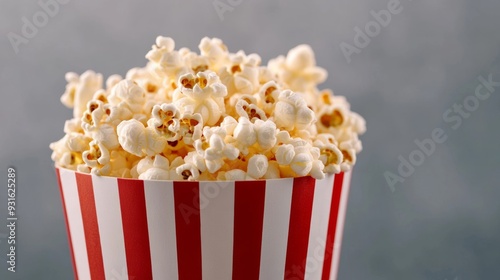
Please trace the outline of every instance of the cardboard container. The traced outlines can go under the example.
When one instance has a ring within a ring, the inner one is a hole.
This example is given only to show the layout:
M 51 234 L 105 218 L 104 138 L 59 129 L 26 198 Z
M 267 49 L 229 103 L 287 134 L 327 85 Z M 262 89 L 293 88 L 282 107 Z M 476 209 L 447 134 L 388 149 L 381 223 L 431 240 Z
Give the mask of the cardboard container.
M 351 176 L 350 172 L 327 176 L 323 181 L 307 177 L 267 180 L 210 182 L 164 181 L 150 181 L 94 176 L 56 167 L 65 216 L 73 265 L 76 279 L 136 279 L 173 279 L 188 280 L 261 279 L 265 280 L 294 279 L 322 280 L 336 278 L 338 268 L 343 228 Z

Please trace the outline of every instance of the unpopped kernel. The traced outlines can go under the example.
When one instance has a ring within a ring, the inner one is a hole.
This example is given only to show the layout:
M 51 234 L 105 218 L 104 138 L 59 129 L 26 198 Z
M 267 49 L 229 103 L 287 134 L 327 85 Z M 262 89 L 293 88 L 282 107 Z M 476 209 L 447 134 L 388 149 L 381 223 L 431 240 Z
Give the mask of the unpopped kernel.
M 329 174 L 350 170 L 356 162 L 356 156 L 363 148 L 359 138 L 366 130 L 365 120 L 351 109 L 345 97 L 333 94 L 331 90 L 317 88 L 327 77 L 326 70 L 316 65 L 314 52 L 309 45 L 300 45 L 290 50 L 287 55 L 272 59 L 264 66 L 259 54 L 247 54 L 243 51 L 231 53 L 221 39 L 205 37 L 200 41 L 198 53 L 187 48 L 176 49 L 173 38 L 159 36 L 146 56 L 146 65 L 130 69 L 124 76 L 111 74 L 104 84 L 102 75 L 89 70 L 80 75 L 73 73 L 66 74 L 67 87 L 61 98 L 62 103 L 73 110 L 73 117 L 64 124 L 65 137 L 49 146 L 53 150 L 52 158 L 59 167 L 100 175 L 148 180 L 248 180 L 308 176 L 320 179 Z

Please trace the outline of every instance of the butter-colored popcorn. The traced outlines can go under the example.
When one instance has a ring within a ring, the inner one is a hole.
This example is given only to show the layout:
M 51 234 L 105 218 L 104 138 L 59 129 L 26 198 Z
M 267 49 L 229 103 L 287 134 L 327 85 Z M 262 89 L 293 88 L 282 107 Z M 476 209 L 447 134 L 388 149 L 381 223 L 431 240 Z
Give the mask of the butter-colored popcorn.
M 173 98 L 174 104 L 184 112 L 193 113 L 199 113 L 206 125 L 210 125 L 211 126 L 217 123 L 222 115 L 225 111 L 224 98 L 227 94 L 227 89 L 220 81 L 217 75 L 211 71 L 206 71 L 204 72 L 200 72 L 195 75 L 190 73 L 181 76 L 178 82 L 180 86 L 175 92 Z
M 232 135 L 234 131 L 234 130 L 238 124 L 238 120 L 237 122 L 232 116 L 225 116 L 223 120 L 220 125 L 220 127 L 224 129 L 227 135 Z
M 248 119 L 252 122 L 254 122 L 257 120 L 263 120 L 263 121 L 267 120 L 267 118 L 265 112 L 256 105 L 254 104 L 250 104 L 246 101 L 242 99 L 236 103 L 235 108 L 236 112 L 239 116 L 240 117 L 244 117 Z
M 102 88 L 103 80 L 102 75 L 89 70 L 85 72 L 81 75 L 71 72 L 66 74 L 66 80 L 68 83 L 65 91 L 61 98 L 61 102 L 69 108 L 73 108 L 73 114 L 74 118 L 80 118 L 86 109 L 86 104 L 93 96 L 96 91 Z
M 168 37 L 158 36 L 156 39 L 156 44 L 152 46 L 152 49 L 146 54 L 146 58 L 152 63 L 151 67 L 156 74 L 163 78 L 172 78 L 176 79 L 180 75 L 190 72 L 185 65 L 182 56 L 179 52 L 174 50 L 175 46 L 174 40 Z
M 152 117 L 148 122 L 148 126 L 152 127 L 159 134 L 165 137 L 169 141 L 179 140 L 176 132 L 179 128 L 180 123 L 179 122 L 180 112 L 174 104 L 168 103 L 162 103 L 164 104 L 154 106 L 151 113 Z
M 268 68 L 293 91 L 305 92 L 310 90 L 316 86 L 316 85 L 325 81 L 327 77 L 327 73 L 324 68 L 317 67 L 313 51 L 309 45 L 299 45 L 289 51 L 286 57 L 280 56 L 279 57 L 269 61 Z
M 105 106 L 103 102 L 99 100 L 92 100 L 87 103 L 87 108 L 83 115 L 81 119 L 81 125 L 84 131 L 89 132 L 98 129 L 106 115 L 106 110 Z
M 230 160 L 233 160 L 237 158 L 239 154 L 239 150 L 232 145 L 224 142 L 225 136 L 225 130 L 220 128 L 212 129 L 205 127 L 203 133 L 205 141 L 199 139 L 195 141 L 194 146 L 198 154 L 205 159 L 205 164 L 209 172 L 213 173 L 219 170 L 224 164 L 224 159 L 226 158 Z
M 317 66 L 313 51 L 308 45 L 300 45 L 290 50 L 286 56 L 280 56 L 262 67 L 260 55 L 242 52 L 230 53 L 219 38 L 203 38 L 199 45 L 200 54 L 185 48 L 175 49 L 175 43 L 171 38 L 159 36 L 146 56 L 148 62 L 145 66 L 130 69 L 123 78 L 118 75 L 109 76 L 102 89 L 102 75 L 89 71 L 82 74 L 69 73 L 65 76 L 68 84 L 61 100 L 67 106 L 74 109 L 74 117 L 66 122 L 64 127 L 65 137 L 50 145 L 53 160 L 61 167 L 92 174 L 147 180 L 248 180 L 306 176 L 322 179 L 326 173 L 337 173 L 350 170 L 356 161 L 356 154 L 363 150 L 359 136 L 366 131 L 366 122 L 359 114 L 352 112 L 345 97 L 336 95 L 329 89 L 320 90 L 316 86 L 327 78 L 326 70 Z
M 175 169 L 183 163 L 182 158 L 178 157 L 171 165 L 168 159 L 160 155 L 155 155 L 153 159 L 150 157 L 146 157 L 139 161 L 137 166 L 138 178 L 144 180 L 170 180 L 177 176 Z
M 66 140 L 66 144 L 69 150 L 73 152 L 82 152 L 88 149 L 90 141 L 92 140 L 91 138 L 83 134 L 73 132 L 66 135 L 67 136 Z
M 51 158 L 56 164 L 56 165 L 61 167 L 70 169 L 75 170 L 78 165 L 83 163 L 81 153 L 84 149 L 88 148 L 88 144 L 90 139 L 86 138 L 83 134 L 73 132 L 68 134 L 59 140 L 50 144 L 50 148 L 53 150 Z M 84 144 L 87 143 L 87 145 Z
M 200 51 L 201 55 L 208 58 L 210 64 L 210 68 L 217 71 L 226 64 L 229 58 L 228 57 L 229 53 L 226 45 L 220 39 L 216 38 L 212 38 L 204 37 L 201 41 L 198 47 Z
M 111 149 L 115 149 L 119 147 L 118 137 L 116 132 L 115 127 L 112 126 L 108 124 L 105 124 L 101 126 L 96 130 L 91 133 L 93 139 L 101 143 L 107 148 L 111 150 Z
M 123 121 L 119 124 L 117 128 L 118 140 L 123 149 L 128 152 L 137 156 L 152 156 L 163 151 L 167 143 L 167 140 L 150 128 L 146 128 L 142 123 L 132 118 L 131 120 Z
M 341 164 L 343 160 L 343 155 L 339 148 L 333 143 L 324 143 L 314 142 L 319 145 L 317 146 L 320 150 L 320 156 L 319 158 L 325 167 L 324 168 L 324 172 L 329 173 L 339 173 L 341 169 Z
M 128 71 L 126 75 L 126 79 L 134 82 L 142 88 L 143 88 L 147 95 L 156 94 L 162 85 L 162 79 L 155 74 L 151 68 L 153 67 L 150 63 L 145 67 L 139 67 L 133 68 Z
M 343 106 L 339 106 L 334 104 L 326 106 L 323 106 L 318 113 L 318 123 L 317 123 L 319 131 L 323 133 L 332 133 L 339 130 L 344 127 L 348 124 L 349 113 L 348 109 Z
M 82 128 L 81 119 L 79 118 L 72 118 L 74 119 L 66 120 L 65 122 L 63 131 L 67 134 L 74 132 L 78 133 L 82 133 L 84 132 Z
M 348 142 L 342 142 L 338 145 L 341 152 L 342 152 L 343 158 L 342 162 L 340 166 L 341 171 L 349 171 L 356 162 L 356 151 L 354 147 L 352 147 L 352 143 Z
M 109 150 L 103 145 L 94 140 L 89 143 L 90 149 L 82 153 L 83 160 L 87 166 L 91 168 L 91 173 L 98 175 L 108 175 L 111 170 L 109 163 L 110 163 L 110 157 Z
M 115 74 L 114 75 L 110 75 L 106 80 L 106 93 L 109 94 L 112 88 L 118 83 L 122 80 L 123 80 L 122 76 Z
M 84 131 L 94 139 L 109 149 L 114 149 L 118 148 L 119 144 L 116 133 L 114 125 L 107 123 L 110 119 L 109 116 L 111 112 L 108 105 L 99 100 L 92 100 L 87 103 L 87 109 L 84 114 L 81 120 L 81 125 Z
M 256 54 L 251 54 L 247 56 L 243 51 L 240 51 L 235 54 L 229 54 L 229 64 L 226 68 L 226 73 L 231 74 L 227 77 L 230 79 L 225 79 L 225 82 L 234 85 L 234 91 L 243 94 L 249 94 L 254 93 L 259 85 L 259 66 L 261 62 L 261 58 Z
M 269 115 L 273 114 L 274 108 L 275 106 L 278 101 L 280 92 L 280 88 L 276 82 L 274 81 L 270 81 L 262 85 L 258 92 L 259 104 L 265 112 Z
M 306 129 L 314 123 L 315 119 L 315 115 L 313 111 L 308 107 L 306 101 L 298 94 L 289 90 L 285 90 L 280 93 L 278 97 L 278 101 L 275 106 L 274 113 L 274 120 L 279 128 L 282 128 L 290 131 L 295 129 L 299 130 Z
M 136 156 L 131 154 L 120 148 L 110 151 L 110 161 L 109 159 L 110 170 L 111 170 L 108 176 L 118 177 L 133 178 L 131 170 L 135 162 L 139 161 L 139 158 Z
M 186 145 L 193 145 L 194 141 L 195 141 L 201 138 L 203 126 L 203 120 L 201 114 L 197 113 L 193 114 L 189 113 L 183 113 L 180 118 L 179 127 L 177 132 L 179 140 L 183 140 Z

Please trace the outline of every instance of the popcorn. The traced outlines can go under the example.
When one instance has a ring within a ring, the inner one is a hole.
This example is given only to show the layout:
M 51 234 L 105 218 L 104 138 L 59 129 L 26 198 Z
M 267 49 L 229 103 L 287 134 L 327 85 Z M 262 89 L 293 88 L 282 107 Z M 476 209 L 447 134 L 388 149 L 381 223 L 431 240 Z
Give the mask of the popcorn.
M 313 51 L 309 45 L 299 45 L 289 51 L 286 57 L 281 56 L 268 62 L 268 68 L 292 90 L 302 92 L 309 91 L 318 84 L 324 82 L 327 77 L 327 73 L 323 68 L 317 67 Z
M 74 118 L 78 118 L 82 116 L 83 111 L 85 111 L 87 102 L 90 101 L 94 93 L 98 90 L 102 88 L 103 79 L 102 75 L 89 70 L 85 72 L 80 76 L 75 73 L 71 72 L 67 73 L 65 78 L 68 84 L 64 93 L 61 98 L 61 102 L 69 108 L 73 108 L 73 114 Z
M 233 160 L 237 158 L 239 154 L 239 150 L 232 145 L 224 143 L 225 133 L 223 129 L 211 129 L 206 127 L 203 132 L 206 141 L 196 140 L 194 144 L 196 151 L 201 157 L 205 159 L 205 164 L 209 172 L 213 173 L 219 170 L 224 164 L 224 158 L 231 160 Z
M 118 105 L 122 104 L 126 106 L 133 114 L 142 114 L 145 101 L 146 101 L 146 97 L 144 89 L 139 86 L 131 80 L 122 80 L 113 87 L 109 96 L 108 97 L 109 103 L 113 105 Z
M 83 160 L 87 166 L 91 168 L 91 173 L 98 175 L 105 175 L 109 174 L 110 170 L 110 164 L 109 166 L 110 159 L 109 150 L 105 146 L 95 140 L 89 143 L 90 149 L 83 152 L 82 156 Z
M 167 143 L 167 140 L 156 133 L 151 129 L 145 128 L 143 124 L 135 119 L 121 122 L 117 127 L 118 141 L 125 151 L 140 157 L 143 156 L 151 156 L 162 152 Z
M 247 179 L 248 177 L 245 171 L 240 169 L 235 169 L 220 173 L 218 174 L 222 175 L 217 178 L 219 180 L 238 181 L 242 181 Z
M 60 101 L 73 110 L 73 118 L 65 122 L 63 138 L 51 144 L 52 158 L 57 166 L 98 175 L 147 180 L 249 180 L 304 176 L 322 179 L 326 173 L 337 173 L 350 170 L 363 146 L 358 137 L 366 131 L 366 121 L 351 109 L 345 97 L 336 95 L 329 89 L 318 89 L 316 85 L 326 80 L 327 74 L 323 68 L 318 67 L 312 49 L 306 45 L 300 45 L 289 51 L 287 55 L 270 60 L 266 67 L 261 64 L 261 57 L 256 54 L 245 54 L 244 50 L 232 54 L 219 38 L 202 38 L 198 53 L 183 47 L 176 51 L 174 39 L 159 36 L 146 56 L 148 63 L 144 66 L 130 69 L 125 76 L 111 75 L 106 81 L 103 89 L 103 75 L 88 71 L 80 75 L 71 72 L 66 75 L 67 87 Z
M 145 157 L 144 159 L 140 160 L 137 166 L 137 171 L 139 174 L 139 179 L 146 180 L 166 180 L 179 179 L 175 169 L 183 163 L 182 157 L 177 157 L 171 164 L 168 159 L 160 155 L 156 155 L 153 160 L 151 157 Z
M 178 51 L 174 51 L 175 43 L 173 39 L 166 37 L 158 36 L 156 39 L 156 44 L 152 46 L 152 50 L 151 50 L 146 54 L 146 58 L 151 62 L 154 73 L 160 77 L 165 78 L 172 78 L 176 79 L 180 75 L 188 72 L 188 70 L 185 66 L 181 55 Z
M 190 73 L 181 76 L 178 83 L 181 85 L 176 91 L 173 98 L 174 103 L 178 108 L 182 108 L 183 112 L 194 113 L 199 113 L 202 117 L 206 125 L 213 125 L 218 122 L 220 118 L 225 111 L 224 98 L 227 94 L 227 90 L 215 73 L 210 71 L 203 72 L 200 72 L 195 75 Z
M 155 105 L 152 110 L 152 118 L 148 122 L 148 126 L 153 128 L 159 134 L 165 136 L 166 140 L 173 141 L 178 139 L 176 132 L 179 128 L 179 117 L 180 113 L 175 105 L 165 103 L 160 105 Z
M 267 170 L 263 177 L 263 178 L 268 179 L 276 179 L 280 178 L 280 174 L 279 165 L 276 161 L 269 161 Z
M 228 58 L 228 52 L 227 48 L 221 40 L 217 38 L 212 38 L 204 37 L 199 44 L 199 48 L 201 55 L 207 57 L 210 63 L 210 67 L 216 71 L 218 71 L 226 62 Z
M 269 166 L 268 159 L 266 156 L 262 155 L 253 155 L 249 160 L 247 174 L 251 177 L 257 179 L 263 177 L 266 173 Z
M 200 172 L 193 163 L 185 163 L 176 168 L 176 172 L 183 180 L 187 180 L 192 181 L 198 179 L 200 175 Z
M 283 128 L 287 130 L 301 129 L 305 129 L 313 124 L 315 120 L 315 114 L 311 109 L 307 107 L 307 103 L 305 101 L 300 95 L 289 90 L 285 90 L 280 93 L 278 97 L 278 101 L 275 106 L 274 115 L 274 120 L 279 128 Z
M 260 105 L 263 109 L 268 115 L 271 115 L 274 110 L 275 105 L 278 100 L 280 91 L 279 92 L 279 87 L 275 81 L 269 81 L 262 86 L 259 91 L 258 94 Z
M 56 164 L 62 167 L 70 169 L 75 170 L 78 165 L 83 163 L 83 160 L 81 156 L 81 149 L 83 145 L 81 146 L 78 145 L 82 144 L 79 140 L 77 145 L 76 143 L 70 144 L 73 138 L 75 140 L 75 134 L 66 134 L 63 138 L 56 142 L 50 144 L 50 148 L 53 150 L 51 158 Z M 79 147 L 75 150 L 70 149 L 74 147 Z M 84 137 L 83 135 L 78 137 Z
M 234 129 L 232 138 L 233 140 L 231 141 L 236 148 L 238 148 L 243 155 L 247 155 L 249 152 L 249 147 L 255 144 L 257 140 L 257 135 L 255 131 L 254 126 L 249 119 L 241 116 L 238 120 L 238 123 Z
M 237 102 L 235 107 L 236 109 L 237 114 L 241 117 L 245 117 L 251 121 L 260 120 L 267 120 L 267 118 L 264 111 L 258 107 L 254 104 L 250 104 L 246 101 L 242 99 Z
M 255 121 L 254 125 L 255 133 L 256 131 L 257 142 L 262 149 L 266 150 L 272 148 L 276 144 L 277 140 L 276 136 L 277 132 L 276 124 L 273 122 L 269 120 L 264 121 L 259 119 Z

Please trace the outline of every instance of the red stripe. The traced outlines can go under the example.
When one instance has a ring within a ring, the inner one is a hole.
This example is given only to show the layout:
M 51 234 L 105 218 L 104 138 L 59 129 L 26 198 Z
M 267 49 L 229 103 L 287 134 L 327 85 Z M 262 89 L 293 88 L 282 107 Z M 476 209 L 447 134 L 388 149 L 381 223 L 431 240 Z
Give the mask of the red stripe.
M 334 182 L 334 187 L 332 197 L 330 212 L 328 228 L 325 249 L 324 262 L 322 276 L 322 280 L 327 280 L 330 278 L 332 259 L 335 237 L 336 227 L 337 225 L 338 213 L 342 188 L 344 173 L 340 173 L 335 175 Z
M 70 229 L 69 226 L 67 212 L 66 207 L 66 203 L 64 198 L 64 194 L 63 187 L 61 182 L 61 178 L 59 168 L 56 168 L 56 173 L 60 191 L 61 198 L 64 214 L 66 229 L 68 238 L 71 260 L 73 268 L 74 274 L 75 279 L 78 280 L 78 274 L 75 259 L 73 248 L 73 246 Z
M 250 279 L 259 279 L 263 224 L 265 197 L 265 189 L 266 185 L 265 181 L 256 181 L 252 182 L 246 181 L 236 182 L 235 189 L 234 228 L 233 251 L 233 270 L 232 279 L 239 279 L 243 280 Z
M 127 267 L 128 275 L 130 279 L 152 279 L 152 271 L 148 227 L 147 221 L 146 204 L 143 181 L 139 180 L 122 179 L 118 179 L 118 183 L 123 229 Z
M 79 173 L 75 173 L 82 217 L 86 245 L 89 264 L 90 274 L 92 279 L 105 279 L 99 231 L 93 189 L 92 179 L 91 175 Z
M 292 196 L 290 217 L 287 248 L 285 268 L 285 279 L 304 279 L 305 266 L 307 255 L 310 227 L 314 193 L 315 179 L 311 177 L 301 177 L 297 178 L 294 178 Z
M 202 280 L 202 275 L 201 237 L 200 221 L 199 186 L 198 182 L 176 182 L 174 184 L 174 192 L 175 214 L 177 247 L 178 269 L 179 280 Z

